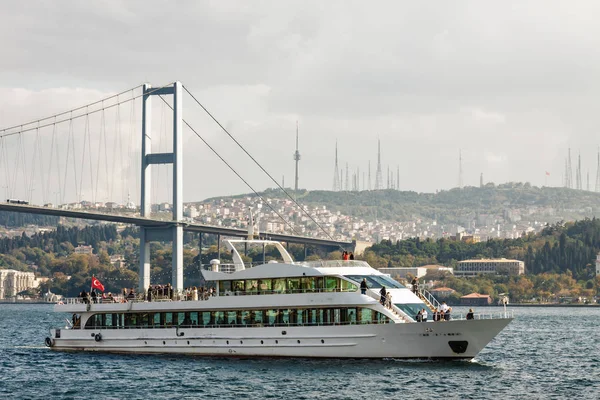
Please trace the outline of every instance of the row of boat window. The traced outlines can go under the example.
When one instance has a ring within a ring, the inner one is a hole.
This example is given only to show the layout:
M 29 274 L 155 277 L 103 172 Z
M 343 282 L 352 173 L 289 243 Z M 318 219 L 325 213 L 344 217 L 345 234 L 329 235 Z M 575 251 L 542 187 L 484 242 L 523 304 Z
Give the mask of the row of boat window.
M 104 313 L 94 314 L 85 322 L 85 329 L 91 329 L 104 328 L 108 329 L 149 328 L 169 328 L 177 326 L 181 328 L 200 327 L 227 327 L 300 326 L 323 325 L 372 324 L 383 324 L 392 322 L 389 318 L 378 311 L 362 307 L 350 307 L 348 308 L 308 308 L 299 309 L 295 308 L 254 310 L 198 311 L 192 311 L 144 313 Z M 75 328 L 79 328 L 76 323 Z
M 320 292 L 352 292 L 357 291 L 358 287 L 354 284 L 338 277 L 328 276 L 306 276 L 301 277 L 275 278 L 263 279 L 229 280 L 219 281 L 219 296 L 235 294 L 237 295 L 268 294 L 301 293 Z

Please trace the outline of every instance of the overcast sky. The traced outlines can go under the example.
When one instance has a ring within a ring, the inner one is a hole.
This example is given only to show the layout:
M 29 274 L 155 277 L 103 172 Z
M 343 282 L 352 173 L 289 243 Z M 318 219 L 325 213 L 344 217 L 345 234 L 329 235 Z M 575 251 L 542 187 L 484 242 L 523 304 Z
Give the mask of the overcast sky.
M 332 189 L 334 169 L 334 148 L 337 139 L 340 166 L 366 173 L 370 159 L 374 183 L 378 137 L 381 141 L 383 170 L 400 168 L 400 189 L 429 192 L 458 185 L 458 152 L 462 149 L 465 185 L 478 185 L 481 172 L 486 182 L 526 181 L 542 186 L 548 170 L 548 185 L 562 185 L 567 148 L 571 147 L 574 173 L 577 155 L 581 152 L 584 189 L 587 171 L 594 190 L 600 127 L 600 45 L 599 2 L 505 1 L 406 2 L 402 1 L 149 1 L 89 1 L 0 2 L 0 128 L 76 107 L 145 82 L 158 86 L 179 79 L 279 181 L 285 175 L 286 186 L 293 186 L 295 125 L 300 125 L 300 187 L 311 189 Z M 184 183 L 186 201 L 250 191 L 186 130 Z M 186 97 L 184 113 L 203 137 L 222 152 L 258 190 L 275 186 L 235 150 L 233 145 Z M 155 127 L 160 126 L 161 110 L 155 113 Z

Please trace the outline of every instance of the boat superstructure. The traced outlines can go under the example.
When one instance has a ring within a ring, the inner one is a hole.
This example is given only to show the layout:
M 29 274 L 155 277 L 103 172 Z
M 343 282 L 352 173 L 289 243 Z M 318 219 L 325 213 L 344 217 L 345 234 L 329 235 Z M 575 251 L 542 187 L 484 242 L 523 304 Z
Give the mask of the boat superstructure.
M 366 358 L 471 359 L 511 321 L 512 317 L 503 312 L 495 318 L 485 318 L 477 315 L 471 320 L 455 318 L 441 322 L 416 322 L 414 317 L 419 309 L 428 307 L 419 295 L 362 261 L 354 260 L 346 261 L 334 260 L 295 262 L 279 242 L 251 240 L 226 240 L 234 261 L 232 265 L 223 265 L 216 261 L 202 273 L 207 285 L 215 289 L 210 295 L 188 297 L 174 292 L 158 298 L 118 299 L 108 302 L 92 303 L 80 298 L 67 299 L 54 307 L 55 311 L 69 313 L 73 322 L 62 328 L 51 329 L 46 344 L 55 350 L 119 352 L 124 353 L 174 353 L 219 356 Z M 281 255 L 281 262 L 267 262 L 248 269 L 235 246 L 239 243 L 276 246 Z M 391 295 L 392 304 L 381 305 L 379 291 L 383 285 Z M 359 285 L 364 278 L 369 287 L 363 295 Z

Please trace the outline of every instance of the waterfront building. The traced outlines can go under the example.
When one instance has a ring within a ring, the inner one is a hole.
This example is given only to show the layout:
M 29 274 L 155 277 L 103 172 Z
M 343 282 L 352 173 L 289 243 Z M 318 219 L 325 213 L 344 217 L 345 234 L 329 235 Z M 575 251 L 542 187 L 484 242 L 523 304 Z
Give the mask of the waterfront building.
M 455 291 L 454 289 L 446 287 L 441 287 L 434 289 L 430 290 L 430 293 L 437 298 L 447 298 L 452 295 Z
M 36 287 L 35 274 L 31 272 L 26 272 L 7 269 L 0 269 L 0 299 L 4 299 L 14 297 L 20 292 L 32 288 Z
M 491 304 L 493 299 L 488 295 L 476 293 L 471 293 L 471 294 L 460 297 L 461 305 L 468 306 L 486 306 Z
M 600 276 L 600 251 L 597 255 L 596 262 L 595 260 L 596 272 L 596 276 Z
M 469 260 L 459 261 L 453 273 L 457 276 L 476 276 L 480 274 L 516 275 L 520 275 L 525 273 L 525 266 L 523 261 L 507 259 L 501 258 L 503 259 L 491 259 Z

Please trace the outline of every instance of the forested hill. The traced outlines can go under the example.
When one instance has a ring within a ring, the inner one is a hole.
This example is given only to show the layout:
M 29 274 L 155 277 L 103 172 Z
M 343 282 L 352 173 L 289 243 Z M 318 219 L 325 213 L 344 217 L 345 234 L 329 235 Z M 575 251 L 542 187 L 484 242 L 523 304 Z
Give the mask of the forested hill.
M 437 193 L 420 193 L 409 191 L 386 190 L 353 192 L 349 191 L 336 192 L 330 191 L 300 191 L 297 195 L 298 200 L 305 205 L 326 205 L 329 209 L 369 220 L 375 219 L 405 221 L 421 218 L 434 219 L 441 223 L 460 223 L 467 215 L 482 214 L 502 215 L 506 210 L 520 210 L 524 218 L 548 221 L 557 220 L 577 220 L 585 218 L 600 217 L 600 193 L 555 187 L 536 187 L 526 183 L 509 183 L 496 186 L 490 183 L 483 187 L 468 187 L 441 191 Z M 270 189 L 260 195 L 271 198 L 281 198 L 285 196 L 280 190 Z M 232 197 L 234 198 L 251 197 L 255 195 L 246 194 Z
M 547 227 L 537 234 L 531 234 L 517 239 L 493 240 L 477 243 L 471 243 L 446 239 L 432 240 L 420 240 L 416 238 L 395 242 L 385 240 L 367 249 L 364 257 L 370 264 L 378 267 L 389 266 L 399 266 L 410 267 L 437 263 L 453 267 L 460 260 L 484 258 L 508 258 L 525 261 L 527 274 L 554 273 L 565 273 L 569 270 L 576 279 L 590 279 L 595 275 L 594 262 L 597 254 L 600 250 L 600 219 L 588 219 L 581 221 L 555 224 Z
M 31 214 L 14 212 L 4 211 L 0 211 L 0 225 L 8 228 L 26 226 L 26 225 L 49 226 L 54 226 L 58 225 L 59 217 L 35 214 Z

